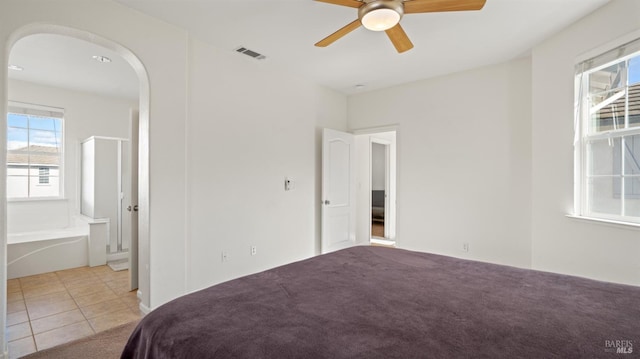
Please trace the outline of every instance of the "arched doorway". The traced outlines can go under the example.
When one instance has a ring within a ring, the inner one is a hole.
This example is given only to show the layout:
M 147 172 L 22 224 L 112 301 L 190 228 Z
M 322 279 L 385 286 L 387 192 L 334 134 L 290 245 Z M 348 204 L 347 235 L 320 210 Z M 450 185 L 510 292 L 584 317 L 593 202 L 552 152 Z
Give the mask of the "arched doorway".
M 134 69 L 140 85 L 139 92 L 139 160 L 138 171 L 139 183 L 138 187 L 139 225 L 139 241 L 138 245 L 139 251 L 138 255 L 139 261 L 139 285 L 141 296 L 140 308 L 144 311 L 148 310 L 150 303 L 149 252 L 149 134 L 149 85 L 148 76 L 144 66 L 137 56 L 123 46 L 107 39 L 96 36 L 88 32 L 62 26 L 35 24 L 24 27 L 13 33 L 8 42 L 10 50 L 21 39 L 34 34 L 58 34 L 82 40 L 98 45 L 117 53 Z M 2 136 L 0 142 L 5 149 L 7 145 L 7 136 Z M 2 205 L 6 207 L 6 197 L 2 196 Z M 6 158 L 2 158 L 4 168 L 6 168 Z M 8 62 L 9 51 L 5 56 L 5 62 Z M 5 252 L 7 247 L 6 240 L 3 244 Z M 2 264 L 6 268 L 6 258 Z M 3 221 L 6 223 L 6 212 Z M 7 119 L 6 113 L 2 115 Z

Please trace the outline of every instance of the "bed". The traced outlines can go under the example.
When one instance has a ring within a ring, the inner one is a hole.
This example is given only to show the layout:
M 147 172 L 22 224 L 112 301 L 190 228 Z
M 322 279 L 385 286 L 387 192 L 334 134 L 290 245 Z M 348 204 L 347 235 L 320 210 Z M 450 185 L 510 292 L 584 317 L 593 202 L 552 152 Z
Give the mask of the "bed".
M 122 358 L 468 358 L 575 358 L 618 357 L 614 353 L 631 352 L 637 356 L 640 343 L 640 287 L 620 285 L 580 278 L 391 248 L 359 246 L 312 258 L 230 281 L 189 294 L 158 307 L 142 319 L 132 334 L 122 354 Z

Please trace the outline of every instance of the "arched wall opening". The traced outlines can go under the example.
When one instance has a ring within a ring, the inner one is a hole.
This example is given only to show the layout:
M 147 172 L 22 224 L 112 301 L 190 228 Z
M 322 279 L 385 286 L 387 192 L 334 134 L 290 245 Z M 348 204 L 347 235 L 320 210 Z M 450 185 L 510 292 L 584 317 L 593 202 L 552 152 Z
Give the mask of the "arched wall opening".
M 130 50 L 118 43 L 85 31 L 59 25 L 39 24 L 30 24 L 12 32 L 6 44 L 2 69 L 5 73 L 5 79 L 9 80 L 7 66 L 11 51 L 15 43 L 26 36 L 37 34 L 53 34 L 66 36 L 86 41 L 101 46 L 117 53 L 132 67 L 136 74 L 139 84 L 139 128 L 138 199 L 139 213 L 138 224 L 139 292 L 141 296 L 140 310 L 148 311 L 151 306 L 150 294 L 149 249 L 149 121 L 150 91 L 148 74 L 142 61 Z M 6 171 L 6 150 L 7 146 L 6 123 L 8 103 L 7 93 L 8 87 L 8 81 L 5 85 L 4 97 L 0 99 L 0 113 L 4 115 L 3 127 L 0 131 L 1 160 L 0 181 L 0 201 L 3 227 L 2 234 L 3 243 L 0 264 L 4 269 L 0 286 L 6 293 L 7 239 L 6 230 L 7 226 Z M 6 294 L 2 298 L 3 302 L 2 325 L 6 326 Z

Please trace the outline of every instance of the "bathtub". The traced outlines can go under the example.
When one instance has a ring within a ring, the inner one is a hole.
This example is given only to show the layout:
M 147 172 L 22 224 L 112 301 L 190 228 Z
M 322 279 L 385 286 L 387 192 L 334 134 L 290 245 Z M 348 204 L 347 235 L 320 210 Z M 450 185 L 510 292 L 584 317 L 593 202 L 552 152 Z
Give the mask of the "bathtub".
M 7 278 L 9 279 L 85 266 L 106 265 L 106 240 L 108 233 L 108 220 L 99 220 L 84 218 L 79 218 L 74 221 L 73 226 L 64 228 L 56 228 L 38 231 L 7 234 Z

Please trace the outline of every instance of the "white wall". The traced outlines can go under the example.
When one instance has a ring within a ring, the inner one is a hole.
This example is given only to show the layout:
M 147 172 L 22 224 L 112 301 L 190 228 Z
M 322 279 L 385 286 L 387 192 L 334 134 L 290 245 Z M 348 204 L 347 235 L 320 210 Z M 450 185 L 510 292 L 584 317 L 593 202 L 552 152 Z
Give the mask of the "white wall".
M 349 128 L 356 129 L 398 124 L 397 245 L 402 248 L 425 251 L 525 267 L 530 267 L 531 249 L 530 227 L 531 161 L 530 132 L 531 126 L 530 59 L 522 59 L 514 61 L 349 97 Z M 470 243 L 470 250 L 467 254 L 461 251 L 463 242 Z
M 149 138 L 141 143 L 141 148 L 150 150 L 141 152 L 142 183 L 148 181 L 148 191 L 141 191 L 140 218 L 150 226 L 141 226 L 140 252 L 141 286 L 144 303 L 153 308 L 185 292 L 185 222 L 186 204 L 185 135 L 187 91 L 187 35 L 185 31 L 110 1 L 20 0 L 3 0 L 0 4 L 0 48 L 4 49 L 0 69 L 0 113 L 6 113 L 7 87 L 7 59 L 12 44 L 21 37 L 39 31 L 71 34 L 96 43 L 109 45 L 135 65 L 136 72 L 142 80 L 140 116 L 143 132 L 148 128 Z M 5 191 L 5 151 L 6 129 L 0 125 L 0 169 L 0 218 L 6 217 Z M 5 293 L 6 226 L 2 225 L 3 244 L 0 248 L 0 271 L 0 292 Z M 0 304 L 0 350 L 6 347 L 4 332 L 6 302 L 3 295 Z M 72 30 L 62 29 L 55 26 L 67 27 Z
M 193 38 L 190 43 L 189 86 L 188 159 L 188 226 L 189 234 L 187 268 L 188 290 L 194 290 L 232 278 L 312 256 L 317 254 L 316 211 L 319 206 L 317 191 L 317 152 L 316 130 L 324 126 L 341 129 L 346 128 L 346 98 L 296 77 L 273 71 L 263 63 L 229 51 L 221 51 Z M 284 190 L 284 177 L 292 178 L 295 188 L 289 192 Z M 250 256 L 250 246 L 257 246 L 257 255 Z M 228 252 L 228 261 L 222 262 L 222 251 Z
M 9 80 L 8 89 L 8 97 L 10 101 L 23 102 L 61 108 L 65 109 L 64 130 L 64 198 L 58 204 L 67 215 L 79 214 L 80 178 L 80 142 L 91 136 L 101 136 L 127 138 L 129 133 L 129 110 L 138 106 L 137 100 L 111 97 L 39 85 L 27 82 L 15 80 Z M 48 204 L 49 200 L 43 201 L 9 201 L 8 206 L 8 232 L 26 232 L 41 229 L 45 229 L 52 216 L 58 216 L 58 213 L 52 213 L 52 206 Z M 58 223 L 58 227 L 63 227 L 68 224 Z M 62 209 L 56 208 L 56 212 Z
M 575 220 L 564 216 L 573 212 L 573 140 L 574 66 L 578 57 L 582 54 L 640 28 L 640 2 L 636 0 L 615 0 L 535 47 L 532 52 L 533 104 L 533 214 L 532 219 L 533 257 L 533 268 L 588 277 L 609 281 L 640 285 L 640 262 L 637 257 L 640 252 L 640 231 L 633 229 Z
M 140 259 L 141 275 L 150 279 L 141 285 L 143 301 L 153 308 L 188 291 L 213 283 L 319 253 L 320 148 L 321 127 L 346 130 L 346 100 L 345 96 L 294 77 L 271 71 L 268 62 L 258 64 L 233 52 L 216 50 L 194 40 L 184 31 L 109 1 L 85 2 L 69 2 L 62 0 L 10 0 L 0 3 L 0 45 L 7 50 L 3 59 L 5 66 L 9 48 L 17 35 L 31 33 L 25 26 L 36 23 L 52 23 L 92 32 L 93 36 L 71 31 L 74 35 L 88 40 L 105 38 L 124 47 L 113 46 L 125 56 L 130 56 L 123 48 L 129 49 L 145 65 L 136 67 L 139 76 L 148 75 L 150 89 L 141 83 L 141 129 L 146 129 L 145 116 L 149 115 L 149 208 L 141 203 L 140 216 L 150 218 L 149 239 L 145 244 L 141 238 Z M 0 70 L 0 112 L 5 111 L 6 70 Z M 295 181 L 295 190 L 284 193 L 283 182 L 286 175 Z M 222 267 L 221 248 L 229 251 L 229 261 Z M 258 255 L 249 258 L 249 245 L 258 246 Z M 0 187 L 4 193 L 4 167 L 1 166 Z M 148 110 L 144 107 L 147 92 L 150 106 Z M 4 200 L 0 209 L 0 218 L 4 217 Z M 141 169 L 147 168 L 141 152 Z M 4 281 L 0 279 L 0 292 L 4 290 Z M 2 127 L 0 137 L 6 136 Z

